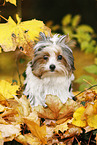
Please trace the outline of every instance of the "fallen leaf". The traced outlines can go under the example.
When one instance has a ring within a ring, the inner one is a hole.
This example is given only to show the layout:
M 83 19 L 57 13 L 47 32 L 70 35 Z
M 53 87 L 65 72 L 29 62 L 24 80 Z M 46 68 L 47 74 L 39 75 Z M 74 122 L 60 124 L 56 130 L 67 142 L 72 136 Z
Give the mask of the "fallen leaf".
M 18 100 L 18 97 L 14 96 L 16 101 L 20 104 L 17 106 L 17 109 L 19 109 L 21 114 L 24 116 L 22 117 L 27 116 L 29 115 L 31 110 L 30 103 L 26 96 L 24 95 L 22 95 Z
M 4 106 L 0 104 L 0 112 L 2 112 L 6 109 L 5 108 Z
M 68 99 L 65 104 L 62 104 L 61 99 L 60 101 L 59 97 L 52 95 L 47 95 L 46 97 L 46 101 L 47 107 L 37 106 L 39 107 L 34 107 L 35 111 L 37 111 L 38 114 L 40 118 L 50 119 L 61 120 L 59 121 L 60 123 L 63 122 L 64 119 L 62 118 L 65 118 L 65 120 L 71 118 L 72 118 L 73 114 L 73 113 L 79 106 L 80 105 L 71 99 Z M 59 124 L 58 121 L 57 123 Z
M 59 97 L 52 95 L 54 96 L 50 95 L 47 95 L 45 99 L 47 105 L 52 112 L 54 112 L 58 113 L 62 107 L 63 105 L 60 99 L 59 98 Z
M 4 80 L 2 80 L 0 81 L 0 94 L 5 97 L 4 98 L 9 99 L 9 98 L 13 98 L 13 95 L 16 95 L 16 90 L 18 90 L 19 86 L 18 85 L 13 85 L 10 83 Z M 3 98 L 3 97 L 2 98 Z
M 81 135 L 79 134 L 82 133 L 82 129 L 79 127 L 74 126 L 74 125 L 71 124 L 69 125 L 68 126 L 69 129 L 63 134 L 63 138 L 73 137 L 77 135 Z
M 74 93 L 76 97 L 76 99 L 80 102 L 85 101 L 86 102 L 90 102 L 95 100 L 97 95 L 97 94 L 96 90 L 86 90 L 85 92 L 81 93 L 80 92 Z M 79 93 L 80 93 L 80 94 L 79 95 Z M 78 94 L 78 95 L 77 96 L 77 94 Z
M 92 114 L 94 115 L 87 116 L 87 122 L 89 126 L 95 128 L 93 129 L 97 129 L 97 113 L 96 115 Z
M 57 139 L 57 142 L 60 143 L 61 142 L 65 144 L 65 143 L 69 145 L 68 142 L 70 141 L 71 143 L 71 140 L 75 137 L 80 135 L 81 132 L 82 134 L 82 129 L 79 127 L 77 127 L 71 124 L 68 124 L 68 130 L 66 126 L 66 130 L 65 132 L 63 128 L 60 132 L 60 127 L 59 129 L 56 134 L 56 132 L 55 132 L 52 138 L 55 139 Z M 52 140 L 52 142 L 53 142 L 53 141 Z M 70 143 L 70 145 L 71 145 L 71 144 Z
M 82 119 L 83 115 L 85 111 L 85 109 L 82 105 L 82 107 L 80 107 L 75 111 L 73 115 L 73 119 L 72 124 L 76 126 L 83 127 L 87 126 L 86 125 L 86 120 Z
M 27 141 L 27 144 L 34 145 L 41 145 L 40 138 L 39 140 L 36 136 L 35 138 L 32 134 L 25 134 L 25 137 Z
M 2 135 L 3 138 L 13 136 L 17 136 L 20 132 L 21 131 L 20 126 L 19 124 L 13 125 L 8 125 L 0 124 L 0 131 Z
M 64 124 L 57 125 L 54 129 L 55 133 L 58 133 L 58 131 L 64 132 L 65 131 L 68 129 L 68 124 L 72 122 L 72 120 L 68 119 L 68 120 L 63 123 Z
M 24 145 L 29 145 L 27 144 L 32 145 L 42 145 L 40 141 L 37 137 L 34 137 L 31 133 L 27 133 L 29 134 L 21 135 L 17 136 L 15 139 L 15 140 Z
M 47 140 L 46 135 L 47 135 L 46 130 L 46 126 L 44 125 L 41 127 L 36 123 L 33 121 L 29 120 L 26 118 L 24 118 L 24 123 L 27 125 L 33 136 L 37 137 L 43 145 L 47 144 Z

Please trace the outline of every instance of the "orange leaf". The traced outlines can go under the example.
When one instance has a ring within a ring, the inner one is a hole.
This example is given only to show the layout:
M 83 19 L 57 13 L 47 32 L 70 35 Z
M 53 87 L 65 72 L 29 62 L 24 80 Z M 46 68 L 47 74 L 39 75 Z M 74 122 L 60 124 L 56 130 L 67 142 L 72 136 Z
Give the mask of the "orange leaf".
M 40 143 L 41 141 L 43 145 L 47 144 L 46 137 L 46 133 L 47 135 L 46 130 L 46 126 L 45 125 L 41 127 L 36 123 L 34 121 L 30 120 L 29 120 L 26 118 L 24 118 L 24 122 L 28 127 L 32 134 L 33 135 L 39 139 L 40 141 Z

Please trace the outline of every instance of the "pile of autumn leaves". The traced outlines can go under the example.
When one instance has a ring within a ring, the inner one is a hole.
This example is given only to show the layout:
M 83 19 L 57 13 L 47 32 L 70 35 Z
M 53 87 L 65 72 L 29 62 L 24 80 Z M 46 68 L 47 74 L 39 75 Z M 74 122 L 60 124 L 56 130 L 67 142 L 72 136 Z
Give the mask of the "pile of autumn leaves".
M 1 81 L 0 82 L 0 142 L 2 142 L 2 145 L 4 144 L 4 142 L 12 141 L 13 139 L 22 144 L 27 145 L 27 144 L 34 145 L 51 145 L 55 144 L 59 145 L 63 144 L 64 145 L 67 143 L 68 145 L 72 144 L 74 140 L 82 134 L 84 129 L 85 133 L 95 130 L 96 128 L 97 130 L 97 94 L 96 92 L 92 90 L 86 91 L 75 99 L 77 100 L 75 101 L 69 98 L 65 104 L 62 103 L 58 97 L 58 96 L 47 95 L 46 97 L 46 101 L 47 107 L 39 106 L 38 106 L 31 108 L 29 101 L 26 96 L 22 95 L 20 98 L 16 96 L 16 92 L 19 88 L 20 87 L 16 85 L 12 85 L 8 82 L 3 80 Z M 78 141 L 79 144 L 81 144 L 81 141 Z M 95 141 L 96 143 L 96 139 L 95 137 Z

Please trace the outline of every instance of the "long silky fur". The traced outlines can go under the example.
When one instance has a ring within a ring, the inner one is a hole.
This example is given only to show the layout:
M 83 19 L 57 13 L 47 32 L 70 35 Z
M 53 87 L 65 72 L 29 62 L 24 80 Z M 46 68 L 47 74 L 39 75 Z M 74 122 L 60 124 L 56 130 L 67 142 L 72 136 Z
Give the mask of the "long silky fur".
M 26 78 L 24 84 L 26 84 L 25 91 L 24 89 L 24 94 L 29 96 L 30 101 L 32 106 L 42 105 L 45 106 L 45 98 L 47 94 L 57 95 L 61 100 L 64 104 L 68 98 L 72 98 L 72 92 L 70 91 L 69 90 L 71 83 L 71 82 L 74 78 L 73 72 L 75 68 L 74 67 L 74 60 L 72 50 L 69 48 L 67 39 L 68 35 L 64 35 L 60 36 L 59 34 L 55 34 L 53 37 L 47 36 L 43 33 L 41 31 L 39 41 L 35 46 L 34 49 L 34 57 L 32 61 L 28 63 L 27 69 L 26 72 L 27 77 Z M 50 64 L 54 64 L 56 67 L 56 68 L 53 73 L 50 71 L 49 66 Z M 57 57 L 58 55 L 62 55 L 62 60 L 58 60 Z M 43 56 L 47 56 L 49 58 L 46 60 L 44 60 Z

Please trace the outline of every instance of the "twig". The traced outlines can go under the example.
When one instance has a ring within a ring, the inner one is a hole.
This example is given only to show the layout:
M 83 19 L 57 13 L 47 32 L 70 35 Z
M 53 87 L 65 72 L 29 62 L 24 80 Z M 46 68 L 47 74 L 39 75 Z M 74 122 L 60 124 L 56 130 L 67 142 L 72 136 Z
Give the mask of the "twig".
M 1 18 L 8 22 L 8 20 L 6 18 L 1 15 L 0 16 Z
M 92 132 L 91 132 L 88 143 L 88 145 L 90 144 L 91 136 L 92 136 Z
M 20 86 L 22 86 L 21 77 L 21 76 L 19 72 L 18 59 L 21 53 L 21 51 L 17 56 L 16 61 L 17 71 L 19 79 Z
M 78 137 L 75 137 L 76 141 L 77 141 L 78 145 L 81 145 L 81 141 L 79 142 L 77 138 Z
M 86 91 L 91 89 L 92 88 L 97 86 L 97 84 L 95 85 L 94 85 L 90 87 L 85 90 L 81 91 L 81 92 L 74 96 L 75 97 L 81 94 Z

